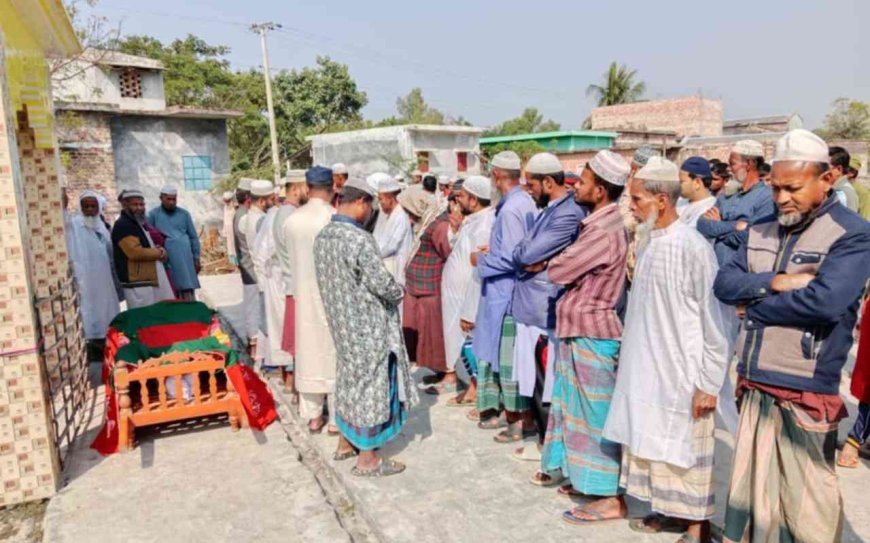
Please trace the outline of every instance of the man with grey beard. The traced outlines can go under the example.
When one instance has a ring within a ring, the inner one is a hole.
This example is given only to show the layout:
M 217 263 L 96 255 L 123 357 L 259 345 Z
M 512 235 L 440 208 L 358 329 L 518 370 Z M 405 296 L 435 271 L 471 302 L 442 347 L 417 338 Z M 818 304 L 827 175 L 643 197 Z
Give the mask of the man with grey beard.
M 861 295 L 870 273 L 870 224 L 838 203 L 834 190 L 837 170 L 830 170 L 827 144 L 810 131 L 799 129 L 788 132 L 776 145 L 771 184 L 777 219 L 753 225 L 734 258 L 719 271 L 713 291 L 722 302 L 734 306 L 743 323 L 737 346 L 739 382 L 736 390 L 741 403 L 723 541 L 800 541 L 829 542 L 840 541 L 843 511 L 834 464 L 838 423 L 847 413 L 839 394 L 842 369 L 850 351 Z
M 114 262 L 117 275 L 122 287 L 128 309 L 145 306 L 164 300 L 175 298 L 163 264 L 167 259 L 166 251 L 161 247 L 157 247 L 145 227 L 146 222 L 144 194 L 137 190 L 127 190 L 121 195 L 123 211 L 114 225 L 111 234 Z

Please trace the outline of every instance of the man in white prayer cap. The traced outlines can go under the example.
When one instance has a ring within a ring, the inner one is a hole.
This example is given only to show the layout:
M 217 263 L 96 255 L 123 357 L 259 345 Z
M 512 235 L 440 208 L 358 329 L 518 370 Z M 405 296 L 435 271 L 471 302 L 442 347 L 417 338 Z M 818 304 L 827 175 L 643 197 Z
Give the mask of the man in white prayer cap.
M 167 184 L 160 190 L 160 199 L 161 205 L 151 210 L 148 214 L 148 222 L 163 233 L 166 237 L 165 246 L 168 256 L 168 265 L 173 284 L 179 299 L 190 301 L 195 301 L 195 290 L 199 288 L 198 274 L 201 270 L 201 248 L 199 238 L 190 213 L 177 205 L 178 192 L 176 187 Z
M 836 174 L 829 165 L 828 147 L 822 138 L 804 129 L 794 129 L 778 140 L 772 164 L 772 182 L 777 216 L 749 227 L 746 239 L 730 262 L 722 267 L 715 281 L 714 294 L 733 308 L 744 324 L 737 343 L 740 413 L 735 443 L 723 542 L 766 541 L 834 542 L 842 540 L 843 508 L 835 465 L 839 421 L 848 416 L 840 392 L 842 370 L 848 359 L 862 294 L 870 273 L 870 223 L 840 204 L 834 192 Z
M 263 180 L 254 180 L 251 184 L 251 196 L 252 200 L 251 207 L 244 219 L 243 233 L 250 252 L 255 273 L 258 296 L 255 303 L 256 311 L 256 321 L 257 334 L 255 343 L 258 347 L 254 352 L 253 358 L 267 366 L 271 363 L 270 350 L 266 344 L 260 349 L 267 334 L 266 327 L 264 292 L 266 287 L 265 272 L 262 267 L 263 261 L 255 258 L 254 251 L 256 244 L 257 232 L 261 229 L 266 217 L 266 212 L 274 205 L 276 197 L 274 191 L 274 186 L 271 181 Z
M 331 166 L 333 178 L 333 207 L 337 209 L 341 191 L 349 177 L 349 172 L 346 165 L 342 163 L 336 163 Z
M 724 307 L 711 293 L 718 266 L 712 247 L 694 228 L 679 219 L 676 205 L 681 193 L 678 166 L 664 158 L 652 157 L 634 176 L 630 184 L 631 209 L 638 220 L 637 264 L 622 337 L 615 387 L 602 434 L 605 440 L 622 446 L 619 487 L 633 497 L 650 503 L 653 515 L 631 521 L 630 526 L 640 532 L 683 530 L 682 541 L 710 541 L 710 520 L 715 512 L 713 471 L 715 440 L 714 410 L 726 376 L 731 353 Z M 598 516 L 590 509 L 576 520 L 584 523 L 626 515 L 624 507 Z
M 235 238 L 233 231 L 233 223 L 236 210 L 235 199 L 235 194 L 231 191 L 225 191 L 223 195 L 224 210 L 222 232 L 226 245 L 226 252 L 229 263 L 234 266 L 238 266 L 238 258 L 236 253 Z
M 379 214 L 373 230 L 373 235 L 378 245 L 381 257 L 386 267 L 398 282 L 403 285 L 405 281 L 405 265 L 412 242 L 413 232 L 410 220 L 406 212 L 398 203 L 397 197 L 402 190 L 395 179 L 387 174 L 378 172 L 369 177 L 369 184 L 376 182 L 379 206 Z

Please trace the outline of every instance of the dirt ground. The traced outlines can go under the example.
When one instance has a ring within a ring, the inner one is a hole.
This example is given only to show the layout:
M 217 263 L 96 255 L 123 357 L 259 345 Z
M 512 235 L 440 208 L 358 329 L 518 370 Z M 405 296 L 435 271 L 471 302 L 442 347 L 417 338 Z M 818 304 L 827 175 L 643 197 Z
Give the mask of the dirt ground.
M 43 519 L 48 502 L 48 499 L 43 501 L 21 504 L 0 509 L 0 541 L 7 543 L 38 543 L 42 541 L 42 531 Z

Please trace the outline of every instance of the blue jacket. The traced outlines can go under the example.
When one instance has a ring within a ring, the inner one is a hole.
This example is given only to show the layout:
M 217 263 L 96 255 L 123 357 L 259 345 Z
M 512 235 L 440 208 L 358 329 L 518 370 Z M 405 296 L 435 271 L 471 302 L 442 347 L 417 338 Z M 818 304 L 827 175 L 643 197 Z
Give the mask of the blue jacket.
M 537 209 L 531 197 L 518 186 L 507 193 L 496 207 L 496 217 L 490 240 L 489 253 L 482 255 L 478 260 L 477 271 L 482 280 L 481 297 L 476 320 L 472 347 L 474 354 L 478 359 L 489 363 L 494 371 L 498 371 L 499 363 L 499 353 L 502 325 L 505 316 L 510 314 L 514 287 L 517 279 L 516 269 L 513 262 L 513 251 L 533 226 L 537 213 Z
M 546 270 L 533 274 L 523 271 L 528 266 L 549 260 L 559 254 L 577 238 L 580 224 L 587 214 L 585 209 L 574 201 L 574 191 L 569 191 L 564 197 L 551 203 L 538 217 L 532 229 L 513 251 L 513 262 L 517 269 L 518 281 L 515 287 L 512 302 L 512 313 L 516 322 L 544 329 L 554 329 L 556 325 L 556 303 L 563 293 L 565 289 L 551 283 Z
M 833 194 L 820 206 L 809 220 L 791 229 L 784 228 L 775 221 L 762 223 L 752 227 L 734 258 L 720 270 L 714 285 L 715 296 L 728 305 L 747 305 L 746 315 L 737 343 L 738 373 L 750 381 L 791 389 L 827 394 L 838 394 L 842 367 L 846 362 L 852 343 L 860 297 L 870 274 L 870 223 L 841 205 Z M 771 292 L 771 282 L 778 273 L 812 273 L 817 277 L 805 288 L 779 293 Z
M 698 231 L 713 243 L 720 268 L 729 262 L 741 244 L 742 232 L 736 230 L 736 223 L 741 220 L 745 221 L 752 225 L 776 213 L 771 190 L 767 185 L 760 181 L 747 191 L 740 191 L 729 196 L 721 195 L 717 198 L 716 206 L 719 210 L 721 215 L 721 221 L 713 221 L 702 217 L 698 220 L 697 227 Z

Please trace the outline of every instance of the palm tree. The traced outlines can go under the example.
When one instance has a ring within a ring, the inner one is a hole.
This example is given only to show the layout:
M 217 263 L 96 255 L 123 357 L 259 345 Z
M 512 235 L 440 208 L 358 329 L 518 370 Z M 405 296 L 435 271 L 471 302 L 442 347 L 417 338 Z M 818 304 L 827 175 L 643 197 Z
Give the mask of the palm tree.
M 596 96 L 598 106 L 607 106 L 638 101 L 646 90 L 645 83 L 641 81 L 634 81 L 638 70 L 631 70 L 625 65 L 618 65 L 615 61 L 610 64 L 609 70 L 604 75 L 604 85 L 591 84 L 587 87 L 586 96 Z

